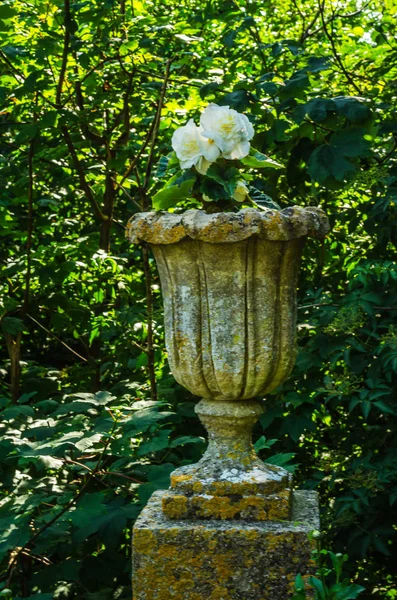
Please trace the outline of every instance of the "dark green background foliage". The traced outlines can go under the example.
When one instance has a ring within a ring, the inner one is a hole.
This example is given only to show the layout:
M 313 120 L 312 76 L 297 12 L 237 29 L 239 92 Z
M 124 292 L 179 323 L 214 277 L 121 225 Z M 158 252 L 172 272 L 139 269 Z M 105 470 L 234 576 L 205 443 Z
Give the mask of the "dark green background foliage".
M 294 470 L 298 485 L 320 491 L 325 544 L 350 555 L 344 575 L 367 589 L 368 598 L 396 598 L 397 424 L 397 249 L 397 119 L 395 111 L 397 62 L 395 34 L 396 2 L 308 0 L 117 1 L 3 0 L 0 6 L 0 199 L 1 427 L 0 550 L 2 558 L 2 598 L 130 599 L 130 547 L 132 522 L 153 490 L 167 487 L 169 474 L 176 466 L 198 460 L 205 446 L 204 433 L 193 413 L 194 399 L 172 380 L 165 358 L 160 290 L 155 266 L 147 248 L 130 247 L 124 236 L 124 226 L 131 213 L 150 207 L 150 198 L 164 183 L 155 167 L 161 155 L 169 152 L 171 133 L 211 101 L 244 111 L 255 125 L 254 147 L 285 166 L 282 170 L 262 169 L 255 183 L 268 205 L 322 205 L 334 226 L 325 243 L 309 242 L 305 251 L 299 289 L 298 334 L 300 351 L 294 372 L 286 384 L 267 399 L 268 410 L 254 434 L 261 457 Z

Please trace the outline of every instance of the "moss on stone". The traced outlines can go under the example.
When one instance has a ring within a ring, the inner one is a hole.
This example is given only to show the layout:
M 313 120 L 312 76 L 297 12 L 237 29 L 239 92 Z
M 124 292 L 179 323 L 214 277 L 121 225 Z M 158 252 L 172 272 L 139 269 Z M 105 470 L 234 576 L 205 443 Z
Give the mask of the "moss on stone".
M 161 513 L 161 504 L 164 491 L 155 494 L 137 522 L 134 531 L 134 600 L 286 600 L 293 595 L 293 583 L 298 572 L 307 575 L 313 572 L 314 566 L 311 556 L 313 542 L 308 537 L 309 531 L 318 527 L 316 494 L 309 492 L 300 492 L 300 505 L 306 501 L 306 508 L 311 514 L 311 521 L 306 524 L 257 522 L 233 521 L 233 525 L 222 521 L 169 521 Z

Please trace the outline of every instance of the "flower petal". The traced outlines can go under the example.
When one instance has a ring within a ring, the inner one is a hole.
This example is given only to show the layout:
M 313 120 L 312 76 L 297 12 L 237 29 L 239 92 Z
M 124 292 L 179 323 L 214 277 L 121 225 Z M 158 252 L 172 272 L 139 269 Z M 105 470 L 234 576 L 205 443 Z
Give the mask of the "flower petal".
M 207 159 L 203 157 L 205 156 L 201 156 L 196 163 L 195 166 L 196 169 L 200 174 L 205 175 L 208 169 L 211 164 L 211 161 L 205 160 Z
M 227 159 L 233 159 L 235 160 L 240 159 L 248 155 L 250 150 L 250 143 L 247 141 L 242 141 L 237 143 L 230 149 L 229 148 L 227 152 L 223 152 L 223 157 Z
M 220 151 L 215 142 L 211 140 L 211 142 L 207 141 L 202 144 L 202 149 L 203 155 L 207 161 L 211 162 L 215 162 L 220 155 Z

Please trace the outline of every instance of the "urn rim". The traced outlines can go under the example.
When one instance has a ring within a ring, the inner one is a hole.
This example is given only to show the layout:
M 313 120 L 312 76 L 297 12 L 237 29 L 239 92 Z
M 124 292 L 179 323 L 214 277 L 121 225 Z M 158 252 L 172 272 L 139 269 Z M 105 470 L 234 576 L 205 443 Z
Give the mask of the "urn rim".
M 261 210 L 250 208 L 243 209 L 238 212 L 221 212 L 209 214 L 202 210 L 191 209 L 181 213 L 171 213 L 159 211 L 137 213 L 128 221 L 126 235 L 132 243 L 146 242 L 153 244 L 171 244 L 187 238 L 212 243 L 231 243 L 244 240 L 254 236 L 273 241 L 284 241 L 311 236 L 317 238 L 323 238 L 330 230 L 328 218 L 320 207 L 309 207 L 291 206 L 280 211 L 268 208 Z

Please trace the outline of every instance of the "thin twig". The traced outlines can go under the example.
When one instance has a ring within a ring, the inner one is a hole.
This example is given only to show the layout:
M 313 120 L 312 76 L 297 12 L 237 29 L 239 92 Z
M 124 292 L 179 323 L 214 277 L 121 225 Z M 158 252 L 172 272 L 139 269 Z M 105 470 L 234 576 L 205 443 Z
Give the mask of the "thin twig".
M 145 280 L 146 301 L 147 313 L 147 346 L 148 368 L 151 391 L 151 396 L 153 401 L 157 401 L 157 387 L 155 371 L 154 339 L 153 330 L 153 302 L 151 284 L 151 275 L 149 259 L 149 250 L 147 244 L 143 244 L 142 249 Z
M 163 84 L 160 96 L 154 121 L 154 124 L 150 149 L 145 173 L 144 186 L 145 196 L 149 186 L 150 179 L 154 158 L 155 147 L 157 139 L 163 105 L 167 87 L 170 71 L 171 64 L 174 59 L 168 59 L 165 71 Z
M 76 169 L 79 177 L 80 183 L 82 189 L 85 193 L 87 198 L 90 202 L 95 214 L 97 218 L 103 221 L 107 220 L 107 216 L 103 214 L 88 183 L 86 179 L 84 170 L 82 165 L 78 157 L 70 135 L 68 130 L 65 126 L 61 129 L 74 163 Z
M 297 307 L 298 310 L 317 307 L 327 306 L 340 307 L 340 305 L 335 303 L 316 303 L 318 304 L 301 305 Z M 397 310 L 397 306 L 373 306 L 372 308 L 375 310 Z
M 28 313 L 26 313 L 26 316 L 42 329 L 49 335 L 53 337 L 55 339 L 72 353 L 85 362 L 89 361 L 74 350 L 59 338 L 52 332 L 43 325 Z
M 23 307 L 23 313 L 26 314 L 29 306 L 30 285 L 31 275 L 31 253 L 32 247 L 33 225 L 33 165 L 34 143 L 34 138 L 30 142 L 28 156 L 28 218 L 27 241 L 26 245 L 27 263 Z
M 377 162 L 379 162 L 379 164 L 382 164 L 392 156 L 397 148 L 397 134 L 393 134 L 393 146 L 389 152 Z
M 64 38 L 62 56 L 62 60 L 58 83 L 56 90 L 56 104 L 61 107 L 61 100 L 63 84 L 64 84 L 67 66 L 70 38 L 71 21 L 70 6 L 70 0 L 64 0 Z
M 362 93 L 359 87 L 358 87 L 345 67 L 336 47 L 334 39 L 332 33 L 332 18 L 331 25 L 331 34 L 328 30 L 327 25 L 325 18 L 324 12 L 325 4 L 325 0 L 319 0 L 319 8 L 322 22 L 323 30 L 331 45 L 333 55 L 336 61 L 339 65 L 349 84 L 361 95 Z
M 112 179 L 114 183 L 127 197 L 132 203 L 136 205 L 136 206 L 141 212 L 141 207 L 139 203 L 130 195 L 121 183 L 116 183 L 118 182 L 114 179 Z
M 154 118 L 150 127 L 146 137 L 141 147 L 138 152 L 138 153 L 130 163 L 127 169 L 122 177 L 121 181 L 116 183 L 116 191 L 120 187 L 135 168 L 138 162 L 149 143 L 152 136 L 155 123 Z

